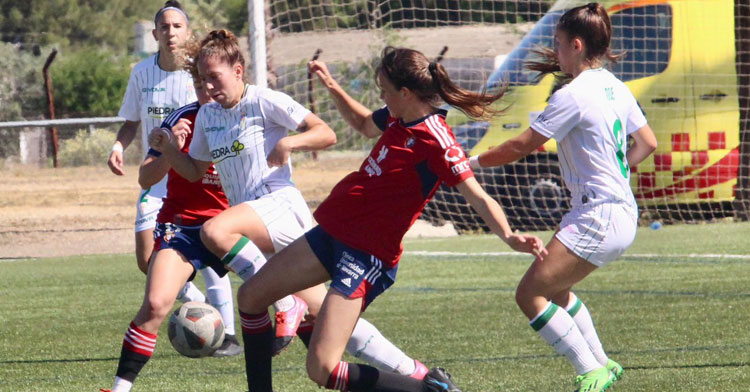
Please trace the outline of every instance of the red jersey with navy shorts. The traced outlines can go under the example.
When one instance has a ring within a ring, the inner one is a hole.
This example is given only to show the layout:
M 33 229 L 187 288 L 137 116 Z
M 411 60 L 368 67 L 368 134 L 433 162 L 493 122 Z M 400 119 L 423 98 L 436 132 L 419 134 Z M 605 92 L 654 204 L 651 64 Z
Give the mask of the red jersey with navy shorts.
M 167 193 L 157 217 L 157 223 L 171 223 L 183 226 L 199 226 L 222 211 L 228 208 L 228 202 L 220 183 L 219 177 L 212 163 L 199 181 L 191 182 L 185 179 L 172 169 L 168 172 Z M 178 109 L 169 116 L 161 126 L 171 129 L 182 117 L 191 121 L 191 131 L 200 106 L 197 101 Z M 189 133 L 181 152 L 188 153 L 193 134 Z M 157 156 L 161 154 L 151 149 L 148 154 Z
M 449 186 L 454 186 L 473 176 L 466 156 L 445 120 L 445 111 L 441 110 L 437 113 L 408 124 L 388 115 L 387 109 L 383 108 L 373 113 L 373 120 L 384 132 L 358 171 L 351 173 L 335 186 L 331 193 L 315 211 L 314 216 L 319 225 L 334 238 L 349 246 L 368 252 L 378 258 L 389 268 L 398 264 L 403 248 L 401 242 L 406 232 L 420 215 L 424 207 L 442 182 Z

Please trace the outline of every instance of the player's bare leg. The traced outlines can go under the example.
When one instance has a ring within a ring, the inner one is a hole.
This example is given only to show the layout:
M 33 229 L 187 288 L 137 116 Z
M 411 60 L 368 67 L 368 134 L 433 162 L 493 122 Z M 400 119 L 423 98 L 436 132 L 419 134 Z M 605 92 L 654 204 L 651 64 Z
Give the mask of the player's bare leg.
M 178 293 L 194 271 L 193 266 L 179 253 L 171 249 L 165 249 L 156 253 L 153 259 L 149 264 L 146 287 L 143 303 L 136 316 L 130 325 L 125 335 L 112 392 L 126 392 L 130 390 L 135 379 L 152 355 L 155 348 L 158 330 L 162 322 L 173 306 Z
M 582 333 L 569 313 L 551 301 L 556 299 L 567 304 L 571 287 L 582 280 L 598 267 L 579 257 L 562 244 L 557 238 L 553 238 L 547 246 L 548 256 L 541 260 L 536 260 L 527 271 L 518 286 L 516 293 L 516 301 L 523 312 L 530 320 L 530 324 L 558 353 L 567 357 L 574 367 L 578 376 L 577 383 L 581 385 L 593 380 L 605 388 L 614 381 L 614 375 L 597 360 Z

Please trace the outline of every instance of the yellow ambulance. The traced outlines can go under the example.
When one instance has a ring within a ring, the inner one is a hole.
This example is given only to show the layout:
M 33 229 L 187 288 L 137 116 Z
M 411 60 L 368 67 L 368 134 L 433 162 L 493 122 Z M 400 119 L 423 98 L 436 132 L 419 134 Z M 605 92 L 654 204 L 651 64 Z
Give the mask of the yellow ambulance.
M 640 0 L 631 2 L 601 1 L 610 14 L 613 27 L 612 48 L 614 52 L 626 51 L 625 58 L 608 68 L 631 88 L 657 137 L 659 146 L 656 152 L 632 170 L 631 183 L 639 204 L 647 209 L 651 206 L 687 206 L 700 203 L 728 202 L 734 200 L 739 163 L 739 105 L 735 57 L 734 0 Z M 476 155 L 523 132 L 544 108 L 554 88 L 554 77 L 550 74 L 537 82 L 535 72 L 524 69 L 524 62 L 536 56 L 530 52 L 538 45 L 551 47 L 555 26 L 560 16 L 568 9 L 587 3 L 583 1 L 562 0 L 555 4 L 489 78 L 489 88 L 507 82 L 509 91 L 503 104 L 509 105 L 506 113 L 497 117 L 491 122 L 472 122 L 455 110 L 450 112 L 449 120 L 459 141 L 471 155 Z M 515 226 L 533 229 L 553 227 L 568 208 L 567 195 L 559 177 L 555 141 L 551 139 L 539 151 L 516 164 L 479 171 L 477 175 L 490 194 L 501 201 Z M 426 211 L 427 218 L 452 220 L 460 228 L 472 229 L 471 220 L 456 216 L 457 195 L 444 188 Z

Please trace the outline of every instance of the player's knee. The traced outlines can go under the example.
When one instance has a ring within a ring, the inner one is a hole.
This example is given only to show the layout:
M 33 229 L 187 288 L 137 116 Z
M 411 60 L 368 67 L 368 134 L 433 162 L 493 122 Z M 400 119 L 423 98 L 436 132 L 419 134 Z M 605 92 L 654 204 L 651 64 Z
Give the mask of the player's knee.
M 145 315 L 149 321 L 159 321 L 164 320 L 170 311 L 174 301 L 170 301 L 164 298 L 154 297 L 150 296 L 145 299 L 144 305 Z
M 219 238 L 222 236 L 222 230 L 221 226 L 215 219 L 211 219 L 206 222 L 202 225 L 200 233 L 200 237 L 203 243 L 210 249 L 215 248 Z
M 267 306 L 264 307 L 260 300 L 255 294 L 255 292 L 252 288 L 248 281 L 241 285 L 238 290 L 237 295 L 237 302 L 239 310 L 245 313 L 254 314 L 262 312 Z

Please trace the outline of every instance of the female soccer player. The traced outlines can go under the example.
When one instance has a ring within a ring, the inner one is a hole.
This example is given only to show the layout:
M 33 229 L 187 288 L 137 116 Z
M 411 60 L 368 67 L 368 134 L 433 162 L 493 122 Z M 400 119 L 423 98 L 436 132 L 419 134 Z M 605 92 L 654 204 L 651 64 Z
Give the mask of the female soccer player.
M 402 249 L 401 240 L 441 182 L 457 187 L 495 233 L 514 249 L 542 256 L 545 251 L 540 238 L 513 233 L 500 206 L 488 196 L 474 178 L 463 151 L 457 143 L 438 106 L 441 99 L 474 117 L 485 117 L 492 113 L 489 107 L 503 92 L 492 95 L 474 93 L 459 88 L 452 83 L 445 69 L 414 50 L 388 47 L 384 51 L 376 76 L 386 108 L 372 112 L 351 98 L 330 75 L 324 63 L 315 60 L 308 65 L 329 90 L 340 112 L 351 126 L 366 136 L 379 139 L 360 169 L 342 180 L 314 213 L 318 225 L 272 258 L 268 264 L 239 289 L 238 300 L 243 327 L 248 387 L 251 392 L 268 392 L 272 390 L 271 359 L 266 351 L 271 326 L 267 309 L 270 300 L 331 280 L 331 285 L 318 316 L 308 351 L 307 368 L 310 378 L 322 387 L 345 391 L 459 391 L 443 368 L 434 369 L 421 381 L 362 365 L 340 362 L 349 334 L 365 308 L 394 281 Z
M 578 375 L 576 382 L 580 391 L 604 391 L 623 374 L 623 368 L 605 354 L 588 309 L 570 289 L 595 270 L 618 258 L 634 240 L 637 224 L 638 210 L 630 185 L 630 165 L 638 164 L 656 149 L 656 139 L 629 88 L 603 67 L 606 61 L 616 61 L 617 57 L 610 52 L 609 46 L 612 30 L 609 17 L 602 5 L 592 3 L 566 11 L 559 20 L 555 34 L 556 49 L 543 51 L 551 61 L 535 63 L 529 68 L 545 73 L 561 71 L 573 80 L 553 94 L 547 107 L 523 134 L 469 160 L 474 168 L 502 165 L 519 159 L 533 152 L 551 137 L 558 141 L 558 155 L 563 179 L 572 196 L 571 211 L 562 218 L 558 231 L 547 246 L 550 255 L 532 264 L 518 285 L 516 299 L 521 310 L 530 320 L 531 327 L 572 362 Z M 633 138 L 633 144 L 628 149 L 627 134 Z
M 335 143 L 335 134 L 324 122 L 285 94 L 244 84 L 244 62 L 236 37 L 230 32 L 222 30 L 212 32 L 202 41 L 196 61 L 203 86 L 215 102 L 202 106 L 194 122 L 195 130 L 188 154 L 183 154 L 170 143 L 164 133 L 154 133 L 151 138 L 151 146 L 162 152 L 173 169 L 188 180 L 199 180 L 197 173 L 205 172 L 213 161 L 231 207 L 205 223 L 201 232 L 201 239 L 226 267 L 246 280 L 265 264 L 265 254 L 275 254 L 310 228 L 312 221 L 307 205 L 291 181 L 291 168 L 289 157 L 292 150 L 313 150 L 323 148 Z M 383 368 L 420 379 L 427 373 L 424 365 L 408 357 L 380 334 L 374 326 L 361 319 L 352 333 L 347 348 L 349 352 Z M 274 341 L 288 342 L 287 337 L 294 334 L 307 306 L 312 317 L 316 315 L 326 291 L 322 284 L 299 293 L 302 299 L 289 298 L 292 308 L 281 321 L 277 315 L 277 332 L 279 323 L 289 326 L 287 334 Z M 225 236 L 237 238 L 234 244 L 217 246 L 217 239 Z M 289 128 L 304 131 L 295 135 L 288 135 Z M 246 352 L 246 357 L 252 360 L 253 356 Z
M 159 50 L 156 54 L 137 64 L 131 73 L 119 115 L 127 120 L 119 131 L 108 164 L 113 173 L 123 176 L 123 150 L 128 147 L 134 138 L 139 124 L 141 123 L 144 159 L 148 150 L 147 136 L 150 130 L 161 125 L 162 121 L 175 110 L 195 100 L 192 76 L 181 68 L 178 49 L 191 35 L 188 17 L 177 1 L 167 1 L 154 18 L 155 28 L 152 33 L 159 46 Z M 143 188 L 137 202 L 137 213 L 135 227 L 136 259 L 140 270 L 146 275 L 154 243 L 153 234 L 157 215 L 162 205 L 162 198 L 166 196 L 166 188 L 167 176 L 157 182 Z M 228 334 L 234 335 L 234 321 L 233 298 L 229 278 L 219 278 L 212 270 L 202 270 L 202 274 L 206 282 L 208 301 L 221 312 Z M 206 297 L 189 281 L 180 293 L 180 300 L 205 302 Z M 224 350 L 217 351 L 217 355 L 239 354 L 241 350 L 237 344 Z

